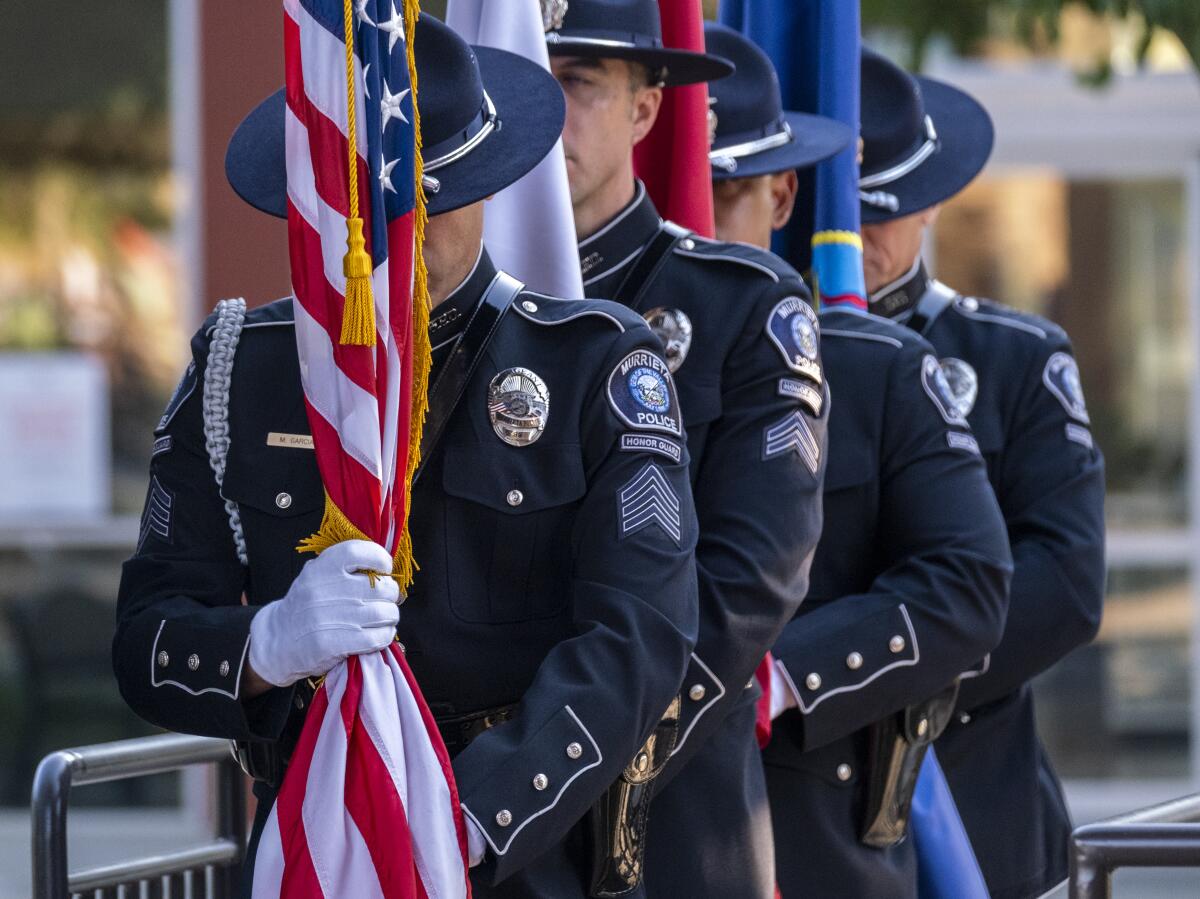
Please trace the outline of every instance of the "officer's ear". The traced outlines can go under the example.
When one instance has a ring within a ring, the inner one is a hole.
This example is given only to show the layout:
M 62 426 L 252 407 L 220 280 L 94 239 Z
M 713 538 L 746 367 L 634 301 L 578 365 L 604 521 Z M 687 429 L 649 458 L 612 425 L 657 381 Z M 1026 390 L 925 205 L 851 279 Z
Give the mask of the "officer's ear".
M 650 83 L 650 76 L 647 67 L 637 64 L 630 64 L 631 77 L 636 85 L 633 90 L 633 142 L 635 146 L 642 141 L 654 126 L 662 103 L 663 89 L 656 83 Z
M 787 225 L 793 214 L 799 183 L 795 169 L 770 175 L 771 181 L 772 216 L 771 223 L 772 230 L 779 230 Z

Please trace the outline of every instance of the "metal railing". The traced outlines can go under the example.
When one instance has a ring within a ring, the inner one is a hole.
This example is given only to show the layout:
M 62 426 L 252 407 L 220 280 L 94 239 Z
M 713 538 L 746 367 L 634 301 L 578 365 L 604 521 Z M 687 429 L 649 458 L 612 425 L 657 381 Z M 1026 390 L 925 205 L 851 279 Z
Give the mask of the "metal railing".
M 1195 794 L 1077 828 L 1072 835 L 1069 898 L 1074 899 L 1112 899 L 1112 873 L 1120 867 L 1200 867 L 1200 794 Z
M 154 897 L 200 897 L 226 899 L 236 894 L 246 835 L 243 774 L 232 758 L 229 741 L 174 734 L 167 734 L 57 751 L 42 760 L 35 775 L 32 797 L 32 866 L 34 899 L 66 899 L 85 896 L 108 899 L 150 899 Z M 168 772 L 194 764 L 216 763 L 215 837 L 202 845 L 68 873 L 67 818 L 71 787 Z

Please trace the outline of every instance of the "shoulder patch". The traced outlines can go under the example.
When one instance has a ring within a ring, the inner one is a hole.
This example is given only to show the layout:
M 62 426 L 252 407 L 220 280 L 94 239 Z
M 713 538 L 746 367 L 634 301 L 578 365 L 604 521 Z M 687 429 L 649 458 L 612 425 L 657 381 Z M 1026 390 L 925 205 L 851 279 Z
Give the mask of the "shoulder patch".
M 1068 422 L 1065 426 L 1066 439 L 1084 446 L 1089 449 L 1094 449 L 1094 444 L 1093 437 L 1088 429 L 1072 422 Z
M 1069 353 L 1059 351 L 1051 355 L 1046 364 L 1043 374 L 1043 381 L 1048 390 L 1056 397 L 1070 416 L 1086 424 L 1091 423 L 1086 407 L 1077 362 Z
M 953 357 L 947 357 L 940 360 L 940 365 L 945 376 L 958 412 L 964 419 L 971 413 L 978 396 L 978 376 L 974 368 L 963 360 Z
M 814 416 L 820 417 L 823 404 L 823 396 L 821 391 L 802 381 L 790 378 L 781 378 L 778 382 L 777 391 L 780 396 L 795 399 L 807 406 Z
M 652 435 L 636 433 L 626 433 L 621 436 L 619 446 L 620 451 L 634 453 L 655 453 L 663 456 L 678 464 L 682 459 L 682 446 L 677 442 L 669 438 Z
M 982 455 L 976 439 L 972 435 L 963 433 L 958 431 L 947 431 L 947 443 L 950 448 L 962 450 L 978 455 Z
M 798 296 L 789 296 L 778 302 L 769 315 L 766 325 L 766 334 L 782 355 L 785 362 L 791 370 L 821 384 L 822 372 L 819 360 L 819 326 L 817 316 L 808 303 Z
M 197 374 L 194 360 L 189 363 L 185 372 L 176 387 L 155 429 L 155 433 L 159 433 L 166 429 L 182 405 L 194 391 L 197 383 Z
M 167 544 L 172 544 L 172 522 L 174 495 L 161 484 L 156 476 L 152 476 L 141 520 L 137 552 L 141 551 L 148 537 L 152 534 Z
M 173 446 L 173 438 L 168 434 L 158 438 L 154 442 L 151 457 L 151 459 L 161 454 L 170 452 Z
M 937 359 L 932 354 L 926 354 L 922 359 L 921 378 L 923 388 L 946 423 L 958 426 L 967 426 L 967 421 L 960 411 L 958 401 Z
M 820 444 L 807 419 L 799 411 L 793 411 L 782 419 L 764 429 L 761 460 L 765 462 L 777 457 L 787 455 L 793 452 L 799 456 L 812 474 L 816 475 L 820 466 Z
M 682 520 L 680 500 L 670 482 L 658 465 L 649 461 L 627 484 L 618 491 L 619 520 L 618 539 L 622 540 L 650 526 L 656 526 L 669 536 L 677 546 L 682 546 Z
M 676 389 L 667 364 L 656 354 L 647 350 L 634 350 L 619 362 L 609 376 L 606 389 L 609 402 L 617 417 L 628 426 L 637 430 L 662 432 L 678 437 L 682 436 L 683 432 Z

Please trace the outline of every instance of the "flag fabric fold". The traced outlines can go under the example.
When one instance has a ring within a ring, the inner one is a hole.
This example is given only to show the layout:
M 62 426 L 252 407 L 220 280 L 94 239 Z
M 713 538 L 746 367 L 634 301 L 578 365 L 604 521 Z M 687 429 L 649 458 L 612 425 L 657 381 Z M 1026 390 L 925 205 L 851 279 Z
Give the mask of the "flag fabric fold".
M 937 759 L 934 747 L 930 747 L 919 774 L 909 820 L 917 858 L 919 899 L 988 899 L 989 892 L 943 772 Z
M 402 587 L 411 582 L 412 560 L 407 527 L 409 487 L 418 456 L 429 366 L 428 299 L 420 245 L 424 222 L 415 68 L 410 41 L 418 12 L 417 0 L 284 0 L 285 102 L 288 233 L 299 366 L 317 463 L 328 498 L 322 528 L 299 549 L 317 551 L 344 538 L 370 539 L 391 551 Z M 398 644 L 342 663 L 328 673 L 312 702 L 255 860 L 254 898 L 376 896 L 392 899 L 453 899 L 470 896 L 464 828 L 448 754 Z
M 488 200 L 485 207 L 484 240 L 493 261 L 501 269 L 517 277 L 532 290 L 554 296 L 572 298 L 584 296 L 563 148 L 561 138 L 552 150 L 532 171 Z M 549 62 L 539 0 L 510 0 L 501 4 L 491 0 L 448 0 L 445 22 L 469 43 L 510 51 L 549 70 Z

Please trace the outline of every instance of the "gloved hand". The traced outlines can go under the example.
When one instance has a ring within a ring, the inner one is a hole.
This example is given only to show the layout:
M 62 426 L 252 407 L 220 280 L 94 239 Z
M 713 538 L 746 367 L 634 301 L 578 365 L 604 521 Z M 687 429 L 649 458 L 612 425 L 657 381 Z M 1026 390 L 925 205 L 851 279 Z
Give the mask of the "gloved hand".
M 283 688 L 305 677 L 321 676 L 346 657 L 384 649 L 394 638 L 399 616 L 399 587 L 392 577 L 369 578 L 358 570 L 392 572 L 392 560 L 386 549 L 369 541 L 342 541 L 306 563 L 284 597 L 264 606 L 252 619 L 250 630 L 249 662 L 254 671 L 267 682 Z

